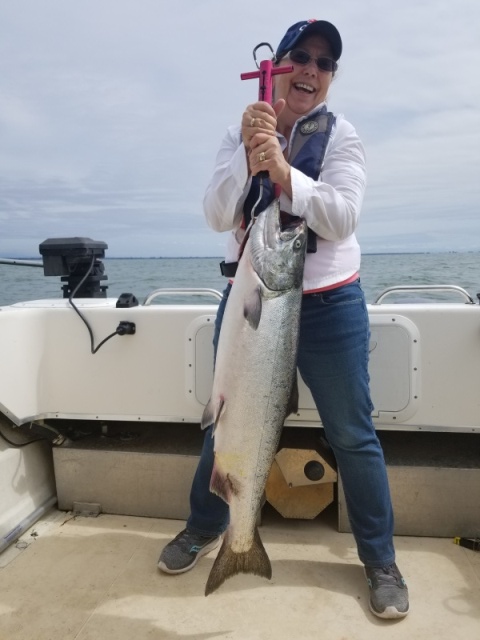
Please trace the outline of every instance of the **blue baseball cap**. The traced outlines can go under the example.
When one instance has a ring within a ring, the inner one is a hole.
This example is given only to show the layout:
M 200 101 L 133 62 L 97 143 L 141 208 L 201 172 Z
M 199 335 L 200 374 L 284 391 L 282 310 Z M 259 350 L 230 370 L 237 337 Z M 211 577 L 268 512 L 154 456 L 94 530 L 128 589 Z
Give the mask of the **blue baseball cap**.
M 310 20 L 302 21 L 296 23 L 289 28 L 278 46 L 275 57 L 277 61 L 294 48 L 299 39 L 307 35 L 316 34 L 323 36 L 329 42 L 334 60 L 338 61 L 342 52 L 342 41 L 339 33 L 335 26 L 329 22 L 321 20 L 311 19 Z

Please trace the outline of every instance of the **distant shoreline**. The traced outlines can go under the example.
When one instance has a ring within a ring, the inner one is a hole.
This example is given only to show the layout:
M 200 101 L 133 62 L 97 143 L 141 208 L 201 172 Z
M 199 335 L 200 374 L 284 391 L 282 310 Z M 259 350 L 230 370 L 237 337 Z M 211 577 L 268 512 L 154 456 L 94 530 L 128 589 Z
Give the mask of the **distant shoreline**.
M 449 255 L 456 254 L 462 255 L 468 253 L 480 253 L 480 249 L 470 249 L 466 251 L 363 251 L 361 256 L 416 256 L 445 254 Z M 224 256 L 105 256 L 104 260 L 223 260 Z M 4 258 L 10 260 L 41 260 L 41 256 L 14 256 L 0 255 L 0 258 Z
M 464 254 L 473 254 L 480 253 L 480 249 L 476 250 L 471 250 L 459 251 L 455 250 L 443 251 L 404 251 L 382 252 L 362 252 L 362 256 L 377 256 L 400 255 L 438 255 L 443 254 L 447 255 Z M 211 259 L 222 260 L 225 256 L 105 256 L 104 260 L 176 260 Z M 20 256 L 0 255 L 0 258 L 15 260 L 41 260 L 41 256 Z

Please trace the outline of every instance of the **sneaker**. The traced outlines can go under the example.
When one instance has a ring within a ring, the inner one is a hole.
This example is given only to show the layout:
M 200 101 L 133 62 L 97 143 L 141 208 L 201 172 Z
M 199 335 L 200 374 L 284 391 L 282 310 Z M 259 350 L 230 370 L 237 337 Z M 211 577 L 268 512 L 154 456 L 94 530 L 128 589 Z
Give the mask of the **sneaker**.
M 171 574 L 177 574 L 185 572 L 193 568 L 199 559 L 217 546 L 220 540 L 221 536 L 205 537 L 184 529 L 169 543 L 164 548 L 160 556 L 158 563 L 158 567 L 164 572 Z
M 401 618 L 406 616 L 409 610 L 408 589 L 404 579 L 401 574 L 396 564 L 394 564 L 381 568 L 365 566 L 365 574 L 370 590 L 370 610 L 378 617 L 389 619 Z

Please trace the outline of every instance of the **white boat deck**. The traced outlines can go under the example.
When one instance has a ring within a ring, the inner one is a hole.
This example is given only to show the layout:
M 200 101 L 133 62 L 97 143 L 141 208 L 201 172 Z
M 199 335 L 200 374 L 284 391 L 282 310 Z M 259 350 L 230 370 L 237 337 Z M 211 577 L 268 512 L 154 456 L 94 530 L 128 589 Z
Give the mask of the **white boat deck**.
M 397 621 L 381 621 L 369 612 L 367 587 L 351 534 L 337 533 L 334 513 L 331 508 L 312 521 L 284 520 L 271 509 L 264 516 L 261 535 L 272 562 L 273 576 L 271 582 L 255 576 L 235 576 L 206 599 L 204 588 L 216 551 L 202 559 L 192 572 L 178 576 L 163 575 L 155 565 L 161 549 L 183 526 L 183 522 L 150 518 L 104 515 L 95 518 L 73 517 L 72 513 L 53 511 L 37 523 L 0 556 L 0 640 L 129 640 L 158 639 L 227 640 L 303 639 L 347 640 L 448 639 L 477 640 L 480 636 L 480 554 L 454 545 L 452 539 L 396 537 L 397 561 L 409 585 L 411 610 L 407 618 Z

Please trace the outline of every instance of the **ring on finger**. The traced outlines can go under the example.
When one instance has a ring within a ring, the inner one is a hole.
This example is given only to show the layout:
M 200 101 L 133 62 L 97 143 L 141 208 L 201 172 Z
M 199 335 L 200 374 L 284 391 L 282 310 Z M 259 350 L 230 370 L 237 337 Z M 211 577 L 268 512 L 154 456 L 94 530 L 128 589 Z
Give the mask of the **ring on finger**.
M 253 117 L 252 117 L 250 122 L 250 126 L 253 127 L 255 126 L 255 120 L 257 120 Z
M 258 158 L 259 162 L 264 162 L 266 159 L 266 155 L 263 151 L 259 153 Z

